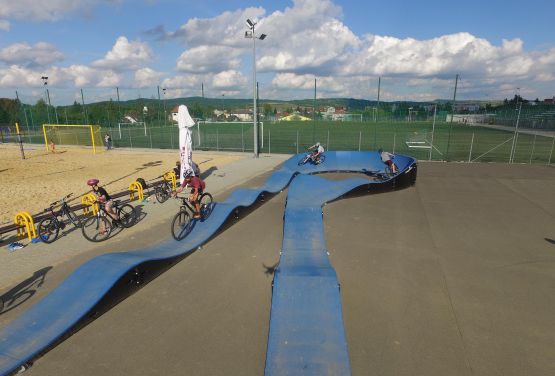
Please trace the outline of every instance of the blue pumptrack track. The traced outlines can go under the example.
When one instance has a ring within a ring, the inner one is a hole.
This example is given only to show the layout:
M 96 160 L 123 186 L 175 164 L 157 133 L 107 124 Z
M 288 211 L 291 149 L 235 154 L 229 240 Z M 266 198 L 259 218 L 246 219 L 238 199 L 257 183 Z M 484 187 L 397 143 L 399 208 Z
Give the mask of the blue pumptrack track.
M 90 320 L 99 304 L 125 281 L 140 284 L 142 275 L 148 267 L 159 262 L 170 262 L 191 253 L 214 236 L 237 210 L 253 206 L 263 193 L 276 194 L 286 188 L 293 179 L 288 196 L 284 219 L 284 232 L 282 252 L 279 266 L 275 273 L 266 364 L 266 375 L 344 375 L 351 374 L 343 324 L 337 276 L 327 257 L 323 228 L 322 205 L 353 191 L 367 191 L 389 189 L 414 184 L 416 177 L 416 159 L 397 154 L 395 160 L 400 172 L 392 178 L 384 175 L 384 166 L 376 152 L 359 152 L 339 151 L 326 153 L 325 162 L 319 165 L 307 164 L 300 166 L 296 164 L 305 154 L 298 154 L 286 161 L 281 169 L 272 173 L 263 186 L 251 189 L 236 189 L 225 202 L 214 204 L 209 218 L 195 225 L 185 239 L 179 242 L 172 239 L 142 250 L 101 255 L 85 263 L 77 269 L 53 291 L 12 322 L 0 332 L 0 375 L 11 374 L 41 355 L 78 329 L 85 319 Z M 372 175 L 382 175 L 382 179 L 373 181 L 361 178 L 333 181 L 307 175 L 327 172 L 362 172 Z

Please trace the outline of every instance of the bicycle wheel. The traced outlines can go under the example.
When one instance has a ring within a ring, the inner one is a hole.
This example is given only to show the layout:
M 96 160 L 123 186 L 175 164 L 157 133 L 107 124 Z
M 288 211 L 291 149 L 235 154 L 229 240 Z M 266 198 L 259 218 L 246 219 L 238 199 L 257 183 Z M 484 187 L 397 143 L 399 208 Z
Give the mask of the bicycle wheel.
M 299 166 L 303 165 L 309 160 L 310 156 L 308 155 L 307 155 L 301 159 L 298 163 Z
M 172 237 L 177 240 L 181 240 L 185 238 L 192 228 L 190 226 L 191 222 L 191 218 L 189 214 L 186 210 L 182 209 L 174 216 L 172 221 L 171 228 Z
M 128 204 L 126 204 L 119 207 L 117 211 L 119 220 L 123 227 L 128 228 L 134 225 L 136 221 L 137 218 L 135 208 Z
M 201 216 L 205 219 L 210 215 L 212 206 L 213 198 L 211 194 L 209 193 L 203 193 L 200 198 L 199 203 L 200 201 L 200 208 Z
M 83 236 L 88 240 L 92 242 L 98 242 L 106 240 L 110 235 L 112 228 L 110 222 L 104 217 L 98 216 L 94 216 L 89 218 L 84 222 L 82 228 L 81 226 Z
M 59 228 L 58 221 L 51 217 L 43 219 L 38 226 L 38 233 L 41 240 L 45 243 L 50 243 L 54 242 L 57 238 L 59 233 Z
M 66 210 L 66 214 L 69 219 L 73 224 L 75 227 L 79 228 L 82 226 L 82 222 L 81 220 L 75 213 L 72 209 L 68 207 Z
M 156 187 L 155 195 L 157 200 L 159 203 L 163 203 L 169 199 L 171 192 L 171 190 L 167 182 Z

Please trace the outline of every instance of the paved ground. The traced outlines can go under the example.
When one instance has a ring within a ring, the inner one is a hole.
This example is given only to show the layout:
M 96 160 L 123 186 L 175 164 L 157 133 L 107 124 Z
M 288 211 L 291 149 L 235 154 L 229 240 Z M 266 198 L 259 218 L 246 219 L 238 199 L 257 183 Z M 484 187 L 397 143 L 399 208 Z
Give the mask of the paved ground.
M 353 375 L 555 375 L 555 299 L 555 170 L 549 167 L 520 165 L 421 163 L 416 186 L 405 190 L 342 200 L 327 205 L 324 211 L 327 241 L 332 263 L 338 272 Z M 271 296 L 271 268 L 279 259 L 285 191 L 231 227 L 139 291 L 39 359 L 27 373 L 31 375 L 153 375 L 263 375 Z M 33 303 L 95 252 L 91 251 L 75 257 L 47 271 L 44 283 L 33 296 L 18 307 L 0 316 L 0 326 Z M 167 223 L 161 223 L 131 237 L 124 245 L 131 249 L 148 244 L 156 234 L 167 231 Z M 264 175 L 246 185 L 257 185 L 264 181 Z

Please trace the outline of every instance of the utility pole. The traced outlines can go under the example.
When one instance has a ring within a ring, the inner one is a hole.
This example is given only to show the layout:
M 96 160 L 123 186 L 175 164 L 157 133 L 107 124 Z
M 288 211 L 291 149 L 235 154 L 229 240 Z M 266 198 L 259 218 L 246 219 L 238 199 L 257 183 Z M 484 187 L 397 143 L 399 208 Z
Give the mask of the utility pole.
M 84 124 L 89 124 L 88 115 L 86 110 L 84 98 L 83 89 L 81 89 L 82 102 L 84 114 L 86 123 Z
M 315 139 L 315 134 L 316 116 L 316 102 L 317 92 L 317 88 L 316 77 L 314 80 L 314 91 L 313 118 L 313 139 L 312 143 L 314 144 L 316 142 Z
M 460 75 L 456 74 L 456 78 L 454 91 L 452 108 L 452 112 L 448 137 L 446 155 L 446 159 L 448 162 L 449 158 L 449 153 L 450 141 L 452 129 L 454 115 L 456 99 L 456 95 L 458 82 L 459 76 Z

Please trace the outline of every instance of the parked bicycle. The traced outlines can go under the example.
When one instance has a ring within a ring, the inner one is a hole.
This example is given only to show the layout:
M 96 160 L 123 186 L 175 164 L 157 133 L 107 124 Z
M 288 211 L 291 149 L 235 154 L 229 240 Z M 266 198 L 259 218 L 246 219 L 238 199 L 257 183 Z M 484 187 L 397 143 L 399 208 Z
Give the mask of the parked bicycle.
M 70 223 L 72 223 L 76 228 L 80 228 L 82 224 L 81 220 L 70 207 L 65 200 L 71 197 L 74 193 L 70 193 L 61 199 L 50 204 L 48 209 L 44 212 L 50 212 L 50 216 L 43 219 L 39 222 L 38 229 L 38 234 L 41 240 L 46 243 L 52 243 L 58 238 L 60 229 L 64 229 L 66 225 L 63 219 L 64 216 L 68 218 Z M 60 210 L 55 211 L 54 208 L 61 204 Z
M 188 197 L 176 197 L 182 201 L 179 211 L 173 218 L 171 226 L 171 232 L 174 239 L 181 240 L 185 238 L 188 233 L 192 230 L 192 224 L 197 220 L 192 218 L 195 212 L 194 204 L 189 201 Z M 213 205 L 213 196 L 209 193 L 206 192 L 201 194 L 199 199 L 200 203 L 200 207 L 201 221 L 206 219 L 210 215 Z
M 168 200 L 171 196 L 172 191 L 172 187 L 170 182 L 164 180 L 164 181 L 158 184 L 154 187 L 155 195 L 156 198 L 159 203 L 163 203 Z
M 137 214 L 135 208 L 128 204 L 121 204 L 120 200 L 113 200 L 113 208 L 116 214 L 115 219 L 111 214 L 106 211 L 104 204 L 101 204 L 96 215 L 89 218 L 83 223 L 82 232 L 84 237 L 88 240 L 94 242 L 99 242 L 108 239 L 113 229 L 117 227 L 128 228 L 134 225 L 137 219 Z

